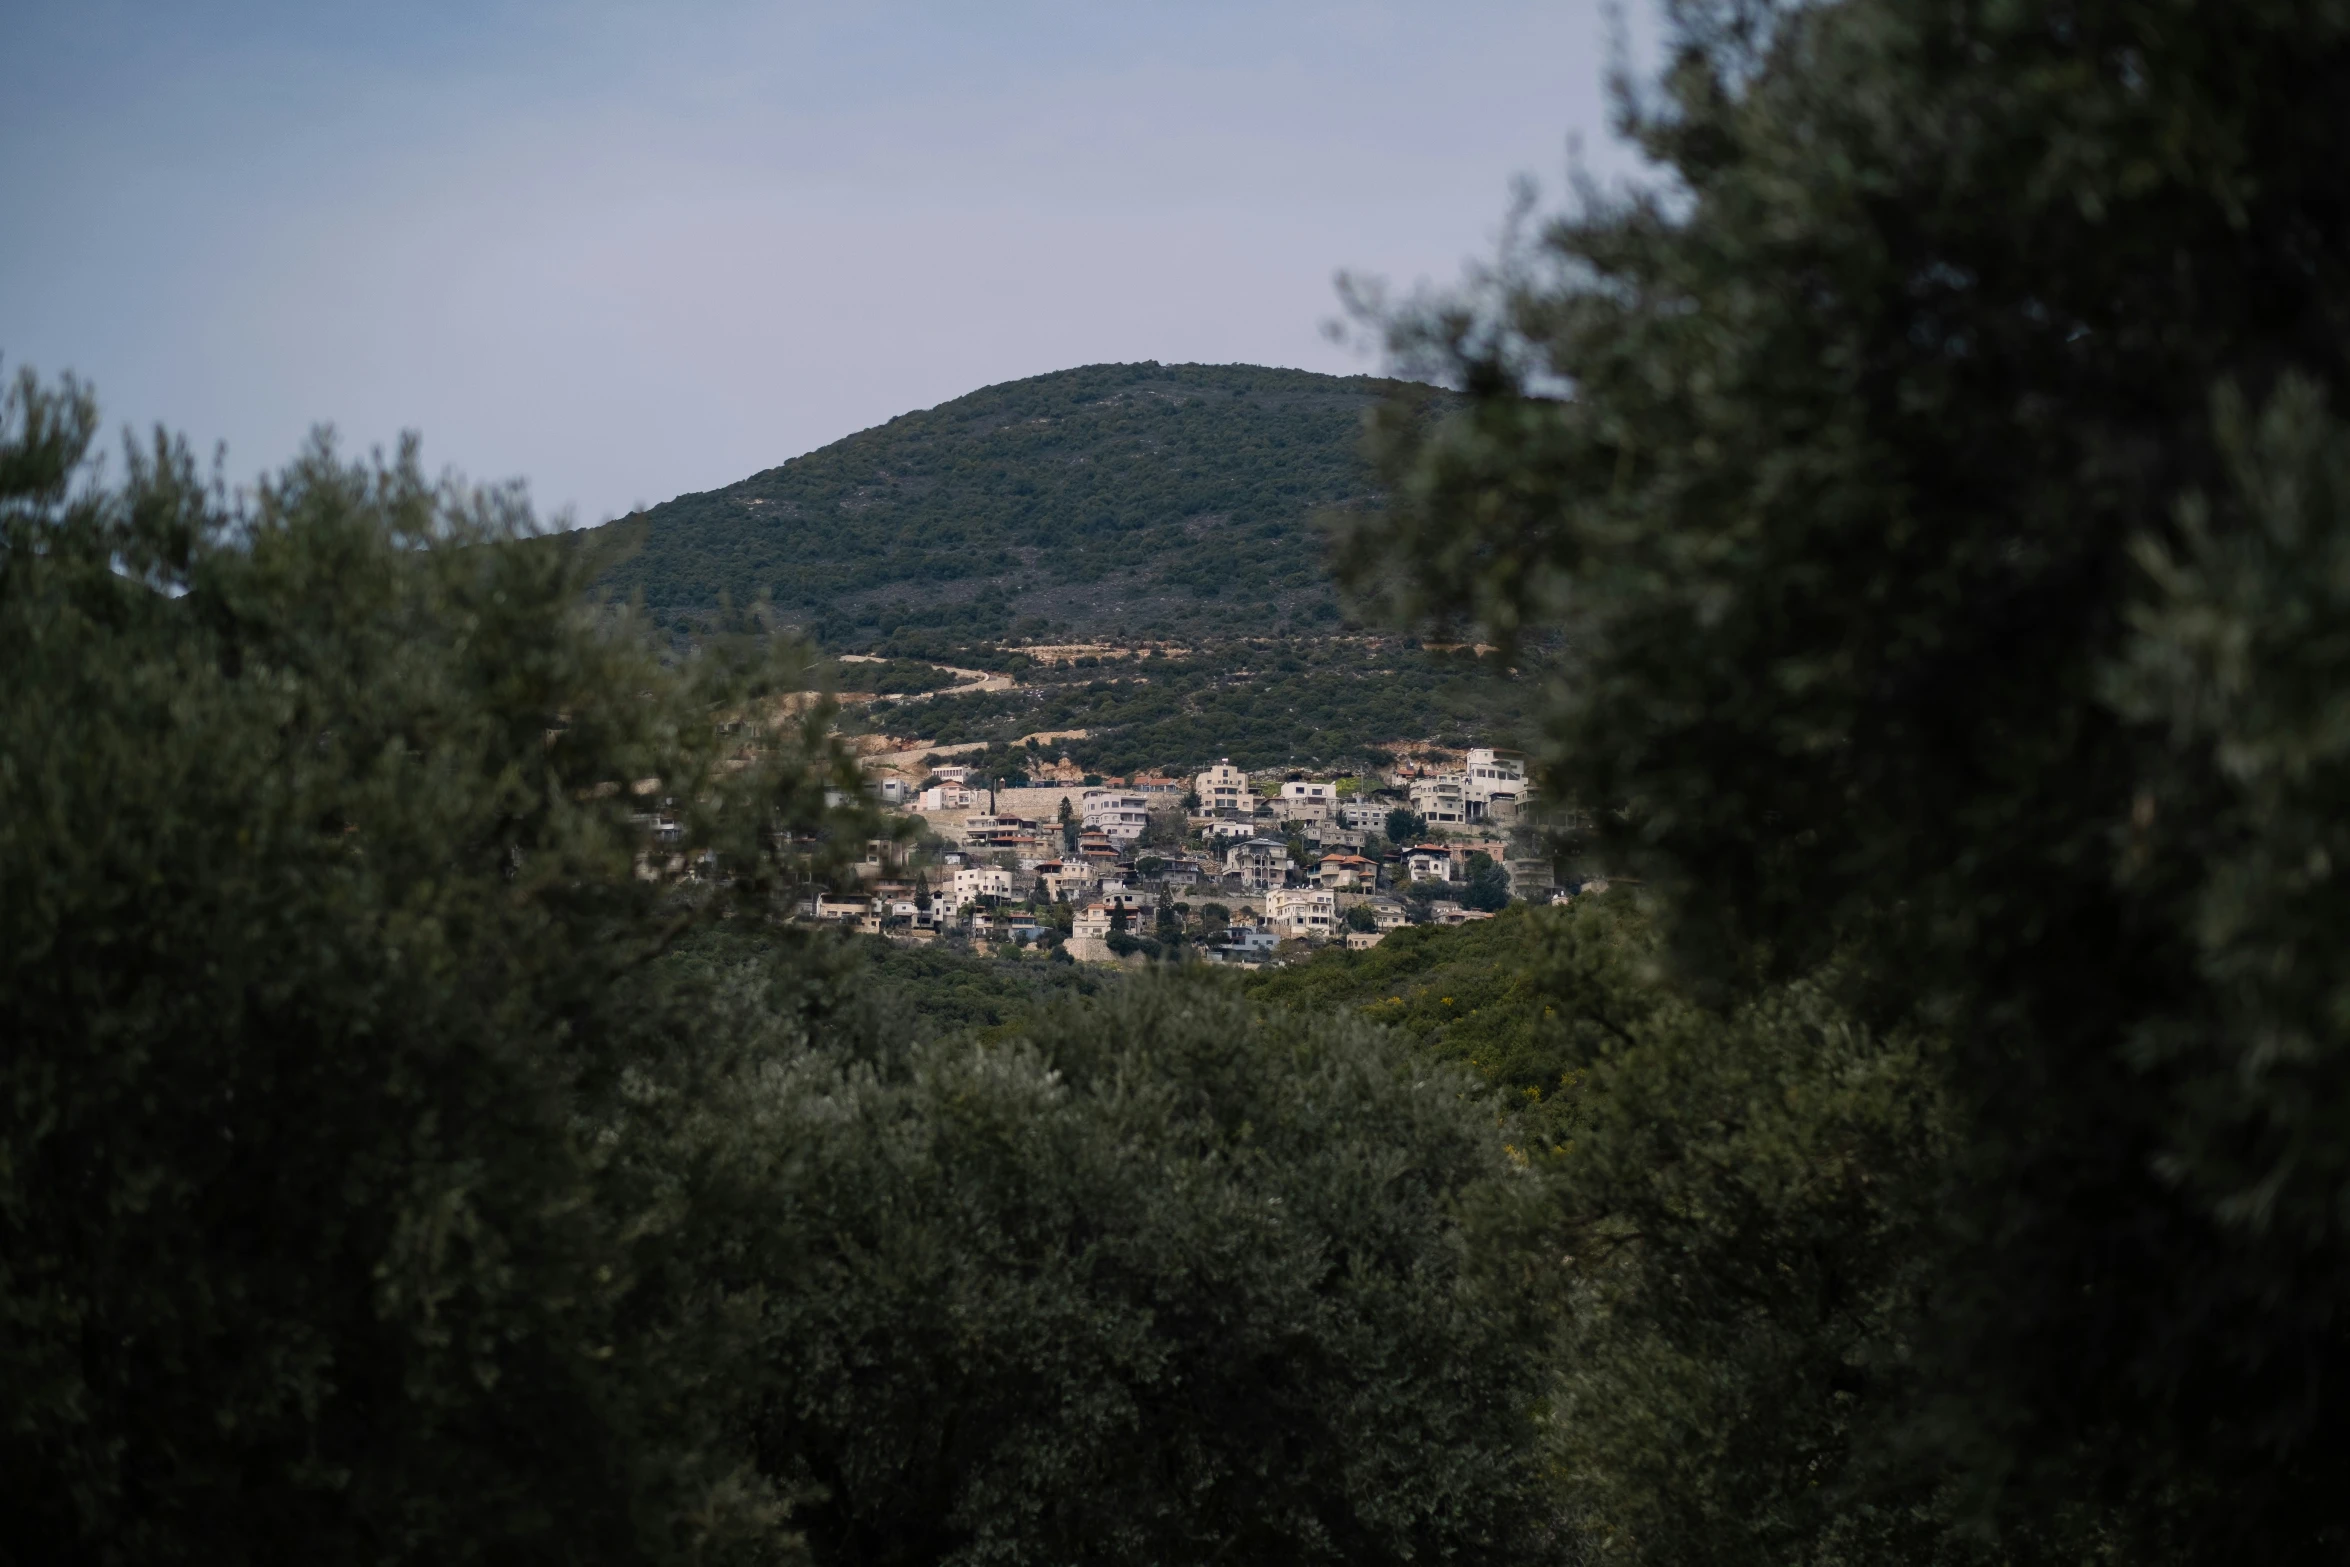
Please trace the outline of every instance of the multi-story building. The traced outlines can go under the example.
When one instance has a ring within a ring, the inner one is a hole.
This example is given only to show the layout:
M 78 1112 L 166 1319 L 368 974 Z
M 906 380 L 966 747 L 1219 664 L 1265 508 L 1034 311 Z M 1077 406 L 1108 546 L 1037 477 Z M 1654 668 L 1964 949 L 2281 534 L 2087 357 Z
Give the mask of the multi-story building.
M 865 896 L 839 897 L 821 893 L 813 903 L 813 916 L 820 920 L 859 920 L 874 912 L 873 900 Z
M 1433 775 L 1413 780 L 1408 788 L 1412 811 L 1432 825 L 1458 824 L 1467 821 L 1467 796 L 1462 775 L 1455 773 Z
M 1451 882 L 1454 878 L 1454 863 L 1450 852 L 1445 847 L 1434 845 L 1422 845 L 1409 850 L 1403 857 L 1404 872 L 1408 880 Z
M 1327 939 L 1336 927 L 1335 894 L 1324 887 L 1274 888 L 1265 893 L 1267 924 L 1280 938 Z
M 1038 886 L 1050 902 L 1072 902 L 1081 899 L 1098 883 L 1099 873 L 1095 867 L 1080 861 L 1046 861 L 1037 867 Z
M 915 809 L 922 812 L 968 810 L 983 797 L 958 780 L 935 784 L 922 790 L 916 800 Z
M 1289 862 L 1288 845 L 1280 839 L 1251 838 L 1232 845 L 1225 853 L 1226 874 L 1239 876 L 1245 891 L 1262 891 L 1285 884 Z
M 964 819 L 961 829 L 963 842 L 973 849 L 1007 849 L 1018 850 L 1032 847 L 1040 841 L 1039 824 L 1013 815 L 972 814 Z
M 1323 855 L 1317 863 L 1313 877 L 1318 885 L 1333 890 L 1362 890 L 1375 887 L 1377 879 L 1377 863 L 1360 855 L 1332 853 Z
M 1382 802 L 1348 801 L 1338 805 L 1333 816 L 1340 826 L 1352 831 L 1380 831 L 1384 829 L 1386 818 L 1392 808 L 1389 804 Z
M 993 866 L 966 866 L 954 870 L 948 906 L 958 908 L 989 898 L 1007 899 L 1013 896 L 1014 874 L 1009 869 Z
M 1208 812 L 1228 812 L 1239 815 L 1253 814 L 1255 802 L 1249 791 L 1247 772 L 1233 767 L 1226 758 L 1196 776 L 1194 787 L 1201 810 Z
M 1080 801 L 1082 824 L 1086 830 L 1100 832 L 1116 843 L 1134 842 L 1144 835 L 1149 825 L 1149 798 L 1142 793 L 1126 790 L 1095 789 L 1086 791 Z
M 1329 820 L 1337 804 L 1336 786 L 1328 781 L 1292 780 L 1283 783 L 1274 805 L 1275 814 L 1279 820 L 1320 822 Z
M 1533 796 L 1522 757 L 1490 748 L 1473 748 L 1468 752 L 1463 775 L 1463 792 L 1469 820 L 1482 820 L 1497 814 L 1506 814 Z M 1497 813 L 1496 806 L 1505 808 Z
M 1205 954 L 1210 960 L 1256 966 L 1272 956 L 1279 940 L 1272 931 L 1237 927 L 1226 931 L 1225 940 L 1204 947 Z

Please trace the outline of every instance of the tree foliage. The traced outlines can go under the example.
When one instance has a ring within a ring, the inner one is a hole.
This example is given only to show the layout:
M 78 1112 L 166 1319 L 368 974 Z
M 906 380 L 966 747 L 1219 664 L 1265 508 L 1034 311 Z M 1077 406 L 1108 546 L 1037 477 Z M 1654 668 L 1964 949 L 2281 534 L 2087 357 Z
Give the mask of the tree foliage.
M 132 447 L 119 487 L 79 481 L 96 417 L 87 396 L 22 378 L 9 393 L 0 451 L 0 813 L 0 1105 L 0 1382 L 9 1555 L 28 1562 L 286 1555 L 375 1560 L 667 1555 L 770 1534 L 778 1500 L 674 1385 L 709 1345 L 691 1299 L 646 1285 L 647 1255 L 680 1240 L 652 1174 L 600 1145 L 639 1081 L 689 1079 L 709 1067 L 671 994 L 643 979 L 666 934 L 723 906 L 761 908 L 777 873 L 770 832 L 821 815 L 819 732 L 734 725 L 769 672 L 738 660 L 667 669 L 585 607 L 579 569 L 562 551 L 503 548 L 522 525 L 515 498 L 432 486 L 406 450 L 392 465 L 345 465 L 322 443 L 240 508 L 200 481 L 181 446 Z M 687 853 L 710 856 L 698 890 L 675 894 L 637 875 L 636 780 L 651 777 L 679 800 Z M 766 761 L 729 770 L 753 738 Z
M 1299 967 L 1251 977 L 1252 997 L 1294 1009 L 1353 1010 L 1413 1040 L 1425 1057 L 1460 1062 L 1487 1084 L 1485 1103 L 1514 1154 L 1542 1178 L 1551 1213 L 1518 1240 L 1556 1270 L 1546 1289 L 1558 1335 L 1545 1362 L 1548 1450 L 1561 1508 L 1584 1547 L 1605 1558 L 1692 1564 L 2001 1560 L 1954 1531 L 1954 1496 L 1938 1479 L 1880 1459 L 1882 1423 L 1917 1387 L 1910 1354 L 1933 1251 L 1928 1193 L 1953 1131 L 1933 1037 L 1911 1029 L 1879 1033 L 1854 1016 L 1834 971 L 1761 990 L 1732 1006 L 1702 1005 L 1670 970 L 1655 921 L 1639 895 L 1621 889 L 1565 908 L 1515 909 L 1486 923 L 1396 931 L 1367 952 L 1327 952 Z
M 1098 365 L 991 387 L 861 433 L 722 489 L 679 497 L 598 531 L 609 586 L 641 595 L 662 617 L 767 599 L 830 646 L 862 647 L 893 638 L 998 638 L 1045 633 L 1132 635 L 1137 625 L 1212 622 L 1228 632 L 1336 624 L 1337 604 L 1310 519 L 1319 507 L 1361 502 L 1370 484 L 1355 432 L 1385 383 L 1249 366 Z
M 158 438 L 111 484 L 84 463 L 96 416 L 86 395 L 25 378 L 0 427 L 0 1121 L 0 1561 L 1088 1561 L 1545 1559 L 1571 1543 L 1538 1476 L 1536 1400 L 1522 1384 L 1543 1326 L 1506 1237 L 1535 1187 L 1502 1158 L 1457 1082 L 1359 1021 L 1265 1015 L 1209 981 L 1077 1000 L 982 1042 L 944 1032 L 1085 980 L 970 986 L 927 1021 L 904 1005 L 907 981 L 953 979 L 952 963 L 882 963 L 775 916 L 871 836 L 851 767 L 796 689 L 798 658 L 749 624 L 682 657 L 585 593 L 589 557 L 531 533 L 519 497 L 426 482 L 414 458 L 348 464 L 323 441 L 243 503 L 200 481 L 183 448 Z
M 1531 1198 L 1453 1082 L 1360 1021 L 1262 1013 L 1210 982 L 1158 977 L 1043 1010 L 996 1047 L 953 1038 L 813 1056 L 755 1095 L 758 1229 L 749 1266 L 775 1280 L 761 1332 L 777 1378 L 758 1415 L 758 1451 L 778 1476 L 823 1488 L 801 1519 L 820 1560 L 869 1564 L 1038 1560 L 1543 1560 L 1563 1547 L 1531 1439 L 1536 1401 L 1523 1372 L 1543 1325 L 1506 1246 L 1487 1244 Z
M 1627 102 L 1626 123 L 1667 174 L 1653 189 L 1587 197 L 1495 272 L 1489 289 L 1394 322 L 1399 353 L 1454 376 L 1471 401 L 1456 413 L 1399 403 L 1381 435 L 1395 506 L 1349 542 L 1355 579 L 1397 613 L 1475 622 L 1490 640 L 1563 625 L 1573 641 L 1544 753 L 1554 782 L 1601 813 L 1617 857 L 1678 888 L 1682 954 L 1719 977 L 1762 954 L 1784 975 L 1851 951 L 1875 989 L 1872 1014 L 1945 1026 L 1967 1134 L 1950 1162 L 1924 1389 L 1896 1427 L 1970 1486 L 1972 1514 L 2018 1539 L 2104 1505 L 2142 1559 L 2331 1560 L 2343 1550 L 2345 1291 L 2339 1171 L 2350 1085 L 2332 904 L 2341 732 L 2334 717 L 2349 166 L 2338 155 L 2350 16 L 2319 4 L 1847 0 L 1828 5 L 1683 5 L 1663 81 Z

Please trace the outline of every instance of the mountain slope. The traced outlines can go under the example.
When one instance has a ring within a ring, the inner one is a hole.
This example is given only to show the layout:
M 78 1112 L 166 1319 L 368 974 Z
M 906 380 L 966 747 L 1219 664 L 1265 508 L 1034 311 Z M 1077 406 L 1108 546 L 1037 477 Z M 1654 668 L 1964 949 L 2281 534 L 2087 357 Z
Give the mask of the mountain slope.
M 1339 615 L 1311 517 L 1320 508 L 1365 503 L 1372 481 L 1357 451 L 1363 413 L 1392 383 L 1255 367 L 1141 364 L 1086 367 L 995 386 L 889 422 L 719 490 L 686 495 L 598 530 L 613 562 L 601 580 L 667 618 L 765 598 L 828 645 L 853 648 L 908 634 L 980 639 L 1053 633 L 1262 632 L 1334 624 Z

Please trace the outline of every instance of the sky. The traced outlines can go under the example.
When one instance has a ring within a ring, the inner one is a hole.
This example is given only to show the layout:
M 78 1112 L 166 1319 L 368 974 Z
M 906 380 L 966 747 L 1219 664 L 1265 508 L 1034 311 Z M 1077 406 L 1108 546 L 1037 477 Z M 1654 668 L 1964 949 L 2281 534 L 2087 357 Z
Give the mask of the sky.
M 1327 338 L 1341 269 L 1407 288 L 1447 282 L 1492 249 L 1518 176 L 1558 194 L 1571 162 L 1604 179 L 1635 170 L 1610 132 L 1604 81 L 1625 25 L 1637 55 L 1644 10 L 1620 24 L 1601 0 L 1316 4 L 1303 0 L 768 4 L 409 0 L 402 5 L 5 0 L 0 13 L 0 370 L 72 371 L 94 384 L 111 427 L 165 424 L 206 452 L 224 442 L 232 481 L 280 464 L 323 422 L 353 451 L 421 432 L 428 467 L 526 483 L 543 514 L 589 524 L 686 491 L 717 487 L 902 413 L 1002 381 L 1100 361 L 1247 362 L 1353 374 L 1381 368 L 1361 347 Z

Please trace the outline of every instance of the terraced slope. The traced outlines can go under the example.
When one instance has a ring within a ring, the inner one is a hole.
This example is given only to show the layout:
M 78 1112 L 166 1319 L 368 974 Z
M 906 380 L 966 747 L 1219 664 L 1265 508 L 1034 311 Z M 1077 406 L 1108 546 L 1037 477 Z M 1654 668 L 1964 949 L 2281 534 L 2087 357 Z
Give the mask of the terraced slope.
M 1325 507 L 1365 504 L 1372 482 L 1357 450 L 1363 412 L 1389 383 L 1262 367 L 1139 364 L 1087 367 L 999 385 L 873 428 L 719 490 L 686 495 L 599 530 L 607 585 L 688 622 L 726 598 L 739 606 L 768 597 L 785 616 L 834 648 L 866 648 L 891 637 L 980 641 L 1022 636 L 1253 633 L 1330 628 L 1339 618 L 1312 516 Z

